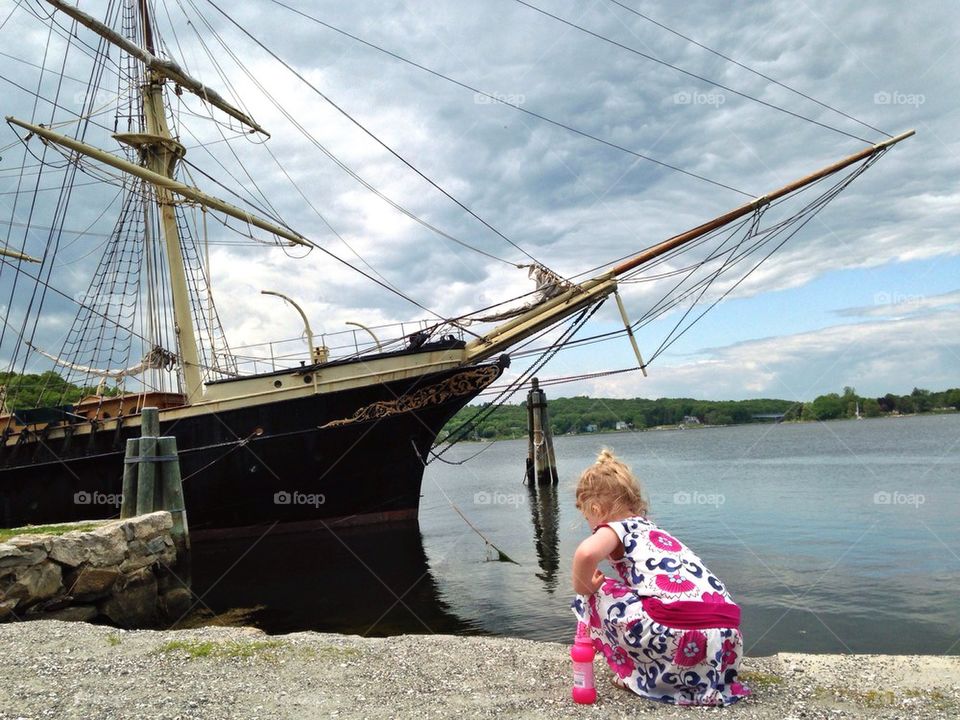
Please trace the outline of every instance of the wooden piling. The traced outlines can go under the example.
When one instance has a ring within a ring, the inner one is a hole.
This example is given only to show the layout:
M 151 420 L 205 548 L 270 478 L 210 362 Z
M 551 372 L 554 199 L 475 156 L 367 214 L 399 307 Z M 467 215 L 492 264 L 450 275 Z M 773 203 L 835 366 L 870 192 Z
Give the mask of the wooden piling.
M 137 515 L 147 514 L 156 510 L 156 463 L 152 460 L 157 454 L 157 437 L 159 433 L 158 409 L 154 408 L 143 408 L 141 419 L 140 459 L 138 463 L 137 502 Z
M 140 444 L 138 439 L 132 438 L 127 440 L 123 472 L 121 512 L 120 517 L 124 519 L 134 517 L 137 513 L 137 494 L 138 461 Z
M 528 438 L 527 479 L 532 484 L 541 485 L 558 483 L 555 454 L 553 448 L 552 432 L 550 427 L 545 393 L 539 389 L 538 379 L 533 377 L 527 399 L 528 415 Z
M 173 520 L 172 535 L 179 552 L 190 551 L 189 533 L 176 440 L 176 437 L 159 437 L 159 416 L 157 408 L 144 408 L 141 415 L 141 438 L 127 440 L 123 481 L 123 496 L 121 508 L 121 517 L 126 518 L 161 510 L 170 512 Z
M 178 459 L 163 461 L 160 468 L 160 487 L 162 491 L 162 509 L 171 513 L 173 524 L 171 532 L 175 543 L 179 551 L 190 550 L 190 544 L 186 510 L 184 500 L 180 467 Z M 161 456 L 173 458 L 177 457 L 177 446 L 175 437 L 161 437 L 158 442 L 158 451 Z
M 142 437 L 139 444 L 140 456 L 138 463 L 137 499 L 136 508 L 136 515 L 148 514 L 154 511 L 156 486 L 155 482 L 156 470 L 155 463 L 151 460 L 156 454 L 157 437 Z

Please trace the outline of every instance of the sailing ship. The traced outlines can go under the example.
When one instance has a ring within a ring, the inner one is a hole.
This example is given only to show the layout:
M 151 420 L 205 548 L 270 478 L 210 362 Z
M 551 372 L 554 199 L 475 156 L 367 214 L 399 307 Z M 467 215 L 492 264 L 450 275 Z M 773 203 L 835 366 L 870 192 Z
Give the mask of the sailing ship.
M 883 140 L 696 227 L 605 265 L 586 278 L 575 282 L 536 262 L 524 267 L 538 283 L 531 295 L 458 317 L 401 326 L 387 339 L 379 328 L 372 344 L 355 343 L 339 353 L 324 341 L 317 346 L 304 314 L 307 354 L 297 362 L 246 372 L 226 341 L 213 300 L 204 242 L 208 217 L 247 237 L 284 247 L 317 249 L 319 245 L 275 216 L 257 212 L 203 189 L 188 169 L 178 99 L 187 95 L 246 136 L 269 137 L 252 115 L 183 69 L 159 34 L 152 3 L 142 0 L 111 3 L 106 18 L 97 19 L 64 0 L 44 0 L 53 11 L 32 14 L 54 34 L 80 38 L 94 60 L 91 83 L 113 70 L 121 86 L 113 117 L 113 150 L 90 141 L 102 113 L 94 86 L 78 117 L 47 123 L 7 116 L 9 127 L 41 169 L 54 166 L 65 178 L 43 254 L 33 258 L 22 243 L 0 246 L 2 269 L 41 294 L 57 293 L 54 256 L 72 207 L 69 194 L 81 172 L 119 188 L 121 211 L 88 292 L 77 298 L 78 313 L 60 351 L 37 344 L 38 303 L 32 304 L 16 322 L 4 319 L 3 360 L 20 373 L 39 362 L 91 389 L 81 400 L 24 407 L 6 404 L 0 414 L 0 527 L 115 516 L 118 506 L 89 500 L 120 495 L 125 440 L 139 436 L 142 408 L 159 407 L 161 434 L 176 436 L 192 530 L 233 533 L 275 525 L 295 529 L 344 522 L 383 522 L 416 518 L 424 469 L 447 422 L 481 392 L 490 391 L 509 365 L 511 348 L 541 338 L 551 351 L 569 339 L 610 296 L 615 298 L 640 369 L 647 371 L 617 285 L 702 241 L 737 231 L 742 239 L 734 253 L 713 256 L 721 265 L 712 278 L 809 219 L 860 173 L 913 131 Z M 775 205 L 817 185 L 830 186 L 790 217 L 764 224 L 764 214 Z M 689 292 L 701 298 L 706 286 L 695 283 Z M 523 375 L 506 384 L 516 388 Z

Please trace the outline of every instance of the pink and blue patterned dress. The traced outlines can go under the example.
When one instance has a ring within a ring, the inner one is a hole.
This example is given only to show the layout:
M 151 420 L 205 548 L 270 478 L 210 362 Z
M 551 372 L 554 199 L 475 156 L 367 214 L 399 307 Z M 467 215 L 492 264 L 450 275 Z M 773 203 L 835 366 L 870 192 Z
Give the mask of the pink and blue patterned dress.
M 596 649 L 627 688 L 641 696 L 671 704 L 690 705 L 730 705 L 751 693 L 737 678 L 743 644 L 739 626 L 740 611 L 721 582 L 688 547 L 644 518 L 633 517 L 605 524 L 619 536 L 624 550 L 623 558 L 612 561 L 620 580 L 608 578 L 597 592 L 589 596 L 577 595 L 572 605 L 575 615 L 588 627 Z

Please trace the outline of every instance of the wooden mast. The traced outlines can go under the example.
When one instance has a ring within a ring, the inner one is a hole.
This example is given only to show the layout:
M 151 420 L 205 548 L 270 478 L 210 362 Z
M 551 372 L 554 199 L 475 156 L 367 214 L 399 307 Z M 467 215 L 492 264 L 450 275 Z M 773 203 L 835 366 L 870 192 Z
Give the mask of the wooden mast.
M 162 186 L 154 186 L 156 206 L 160 216 L 161 229 L 167 255 L 176 333 L 187 400 L 192 403 L 203 394 L 202 372 L 190 295 L 175 208 L 174 197 L 170 190 Z M 145 126 L 139 146 L 144 165 L 153 172 L 172 179 L 179 159 L 184 156 L 185 150 L 181 144 L 173 140 L 167 123 L 164 99 L 164 77 L 153 69 L 146 68 L 147 83 L 141 88 Z M 149 52 L 155 56 L 154 41 L 147 0 L 140 0 L 140 17 L 144 41 Z

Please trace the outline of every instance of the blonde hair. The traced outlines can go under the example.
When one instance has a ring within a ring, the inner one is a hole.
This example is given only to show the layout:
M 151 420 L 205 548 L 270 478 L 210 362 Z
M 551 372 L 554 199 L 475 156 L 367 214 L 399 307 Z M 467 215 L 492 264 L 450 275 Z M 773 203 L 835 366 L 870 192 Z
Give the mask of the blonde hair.
M 614 516 L 618 514 L 647 516 L 649 507 L 638 482 L 628 466 L 614 456 L 608 448 L 604 448 L 599 454 L 595 463 L 584 470 L 579 480 L 576 490 L 576 507 L 580 511 L 590 503 L 597 502 L 604 514 Z

